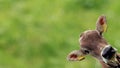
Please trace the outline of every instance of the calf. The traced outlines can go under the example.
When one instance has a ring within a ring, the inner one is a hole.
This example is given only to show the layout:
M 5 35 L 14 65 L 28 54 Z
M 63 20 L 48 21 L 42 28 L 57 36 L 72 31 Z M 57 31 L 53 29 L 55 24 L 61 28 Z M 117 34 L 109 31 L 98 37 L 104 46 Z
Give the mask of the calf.
M 96 23 L 96 29 L 94 30 L 89 30 L 85 31 L 82 33 L 81 33 L 79 41 L 80 45 L 80 50 L 75 50 L 70 53 L 67 57 L 68 60 L 71 61 L 80 61 L 84 59 L 85 59 L 85 55 L 88 55 L 89 54 L 97 59 L 98 59 L 102 66 L 102 68 L 120 68 L 120 56 L 117 52 L 117 50 L 110 45 L 104 38 L 102 35 L 105 31 L 106 31 L 107 27 L 106 17 L 103 15 L 99 17 Z

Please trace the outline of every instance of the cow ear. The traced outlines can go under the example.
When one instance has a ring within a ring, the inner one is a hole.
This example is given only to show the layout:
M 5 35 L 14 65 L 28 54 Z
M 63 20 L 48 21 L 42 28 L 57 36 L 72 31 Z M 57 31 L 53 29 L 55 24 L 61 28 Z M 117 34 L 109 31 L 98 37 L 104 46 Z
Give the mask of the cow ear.
M 105 33 L 107 29 L 107 25 L 106 16 L 103 15 L 99 17 L 96 23 L 96 29 L 101 35 L 104 31 Z
M 67 60 L 72 61 L 80 61 L 86 58 L 82 55 L 81 51 L 77 50 L 73 50 L 75 51 L 70 52 L 67 57 Z

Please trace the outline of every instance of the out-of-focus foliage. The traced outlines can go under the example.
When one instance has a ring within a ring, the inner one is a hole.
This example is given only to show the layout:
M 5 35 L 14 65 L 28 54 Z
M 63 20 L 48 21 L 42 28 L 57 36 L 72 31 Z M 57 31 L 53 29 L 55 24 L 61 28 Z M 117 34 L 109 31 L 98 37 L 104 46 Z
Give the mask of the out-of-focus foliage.
M 100 64 L 94 58 L 90 56 L 86 56 L 86 59 L 80 62 L 68 62 L 66 59 L 67 54 L 73 50 L 79 49 L 79 45 L 78 41 L 80 33 L 88 29 L 94 29 L 96 21 L 99 15 L 105 14 L 107 16 L 108 24 L 108 31 L 104 35 L 108 42 L 119 50 L 120 48 L 120 30 L 119 32 L 120 26 L 120 22 L 119 18 L 120 18 L 119 11 L 120 13 L 120 7 L 119 0 L 111 1 L 113 0 L 0 0 L 0 68 L 101 68 Z
M 82 8 L 90 10 L 91 9 L 102 9 L 106 4 L 107 3 L 108 5 L 109 1 L 107 0 L 77 0 L 81 3 L 78 4 L 83 7 Z

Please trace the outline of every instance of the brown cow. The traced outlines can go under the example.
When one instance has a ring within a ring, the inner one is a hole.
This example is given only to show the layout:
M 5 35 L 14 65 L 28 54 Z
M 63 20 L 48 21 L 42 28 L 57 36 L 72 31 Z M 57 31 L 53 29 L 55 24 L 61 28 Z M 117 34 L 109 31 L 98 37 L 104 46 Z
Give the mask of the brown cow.
M 118 54 L 116 49 L 111 46 L 103 37 L 102 35 L 106 30 L 107 28 L 106 17 L 103 15 L 99 17 L 96 24 L 96 29 L 94 30 L 88 30 L 84 32 L 80 35 L 79 44 L 80 42 L 80 48 L 81 46 L 80 50 L 75 50 L 70 53 L 67 58 L 69 61 L 80 61 L 84 59 L 85 59 L 85 55 L 88 55 L 89 54 L 97 59 L 98 59 L 102 66 L 102 68 L 120 68 L 120 64 L 119 61 L 120 63 L 120 58 Z

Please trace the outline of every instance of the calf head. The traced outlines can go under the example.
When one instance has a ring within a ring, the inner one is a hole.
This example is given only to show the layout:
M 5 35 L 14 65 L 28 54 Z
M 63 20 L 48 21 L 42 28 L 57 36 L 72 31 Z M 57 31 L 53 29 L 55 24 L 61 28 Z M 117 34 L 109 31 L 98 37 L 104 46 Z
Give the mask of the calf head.
M 80 50 L 75 50 L 70 53 L 67 58 L 69 60 L 75 60 L 73 61 L 77 60 L 81 60 L 85 58 L 84 56 L 88 54 L 90 54 L 95 57 L 100 59 L 99 55 L 100 57 L 100 52 L 103 46 L 104 48 L 105 45 L 109 45 L 108 44 L 104 38 L 103 39 L 102 35 L 106 30 L 107 29 L 106 18 L 105 16 L 100 16 L 97 21 L 96 25 L 96 29 L 94 30 L 89 30 L 85 31 L 82 33 L 81 33 L 79 41 L 81 49 L 80 47 Z
M 103 15 L 99 17 L 96 23 L 96 29 L 94 30 L 89 30 L 85 31 L 82 33 L 81 33 L 79 41 L 80 45 L 80 49 L 79 50 L 75 50 L 70 53 L 67 58 L 68 60 L 73 61 L 80 61 L 84 59 L 85 59 L 85 55 L 89 54 L 101 61 L 103 61 L 105 63 L 107 62 L 106 59 L 107 58 L 109 57 L 109 59 L 112 59 L 116 52 L 116 50 L 110 46 L 107 42 L 103 37 L 103 33 L 106 32 L 107 28 L 107 26 L 106 17 Z M 110 56 L 106 54 L 108 53 L 112 54 Z

